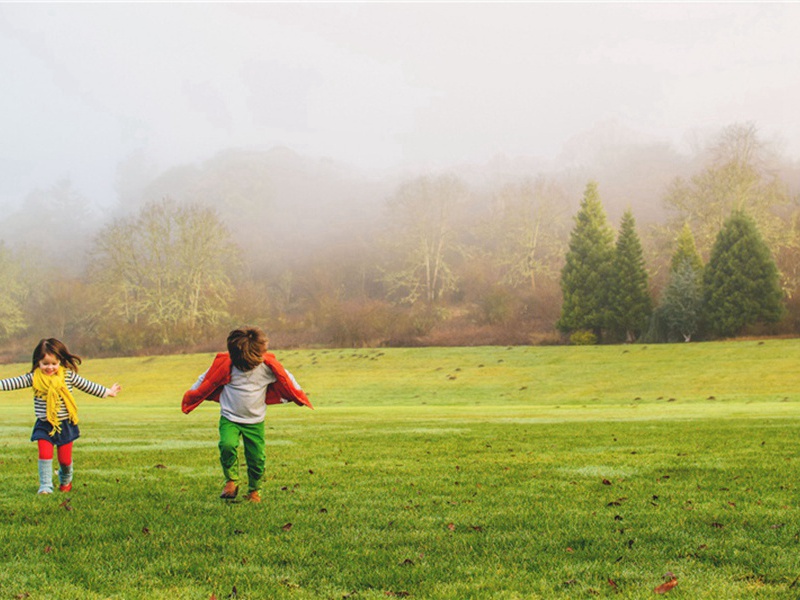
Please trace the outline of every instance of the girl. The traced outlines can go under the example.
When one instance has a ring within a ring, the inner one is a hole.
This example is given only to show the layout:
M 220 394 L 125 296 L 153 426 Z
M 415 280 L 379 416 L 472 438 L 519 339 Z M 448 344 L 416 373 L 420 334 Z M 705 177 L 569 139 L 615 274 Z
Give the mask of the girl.
M 72 442 L 79 437 L 77 409 L 72 393 L 73 386 L 86 393 L 101 397 L 115 397 L 121 390 L 121 386 L 115 382 L 110 389 L 87 380 L 77 374 L 78 368 L 82 361 L 80 357 L 71 353 L 62 342 L 54 338 L 41 340 L 33 351 L 31 372 L 17 377 L 0 380 L 0 389 L 7 391 L 33 387 L 34 393 L 34 410 L 37 418 L 30 441 L 37 441 L 39 454 L 39 494 L 51 494 L 53 490 L 53 446 L 57 446 L 60 491 L 67 492 L 72 489 Z

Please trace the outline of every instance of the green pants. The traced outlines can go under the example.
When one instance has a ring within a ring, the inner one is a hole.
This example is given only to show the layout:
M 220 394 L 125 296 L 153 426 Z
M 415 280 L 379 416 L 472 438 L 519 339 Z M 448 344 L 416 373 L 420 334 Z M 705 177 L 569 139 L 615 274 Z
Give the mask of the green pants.
M 249 424 L 235 423 L 224 417 L 220 417 L 219 428 L 220 442 L 219 440 L 220 460 L 226 480 L 239 482 L 239 467 L 238 456 L 239 438 L 242 437 L 247 468 L 249 491 L 257 490 L 265 469 L 265 429 L 264 422 Z

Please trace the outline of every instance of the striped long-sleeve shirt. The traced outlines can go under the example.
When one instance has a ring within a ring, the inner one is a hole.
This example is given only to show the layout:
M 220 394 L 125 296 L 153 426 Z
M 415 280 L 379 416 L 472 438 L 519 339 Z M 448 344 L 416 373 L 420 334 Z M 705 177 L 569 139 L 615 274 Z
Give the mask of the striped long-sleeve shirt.
M 65 382 L 71 393 L 74 387 L 86 393 L 99 397 L 105 397 L 109 392 L 108 388 L 88 380 L 66 368 L 65 373 Z M 4 379 L 0 379 L 0 390 L 5 391 L 17 390 L 33 386 L 33 373 L 29 372 L 17 377 Z M 36 417 L 40 419 L 46 420 L 46 400 L 42 398 L 34 397 L 34 409 Z M 69 417 L 65 404 L 61 401 L 59 406 L 58 417 L 60 421 L 65 420 Z

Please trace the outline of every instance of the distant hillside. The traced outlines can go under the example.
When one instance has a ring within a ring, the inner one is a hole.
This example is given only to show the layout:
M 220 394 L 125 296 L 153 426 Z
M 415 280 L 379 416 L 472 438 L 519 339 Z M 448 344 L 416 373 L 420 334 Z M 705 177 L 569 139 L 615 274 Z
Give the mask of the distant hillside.
M 305 158 L 286 148 L 279 147 L 268 151 L 231 150 L 219 154 L 201 164 L 176 167 L 161 174 L 146 187 L 142 195 L 142 202 L 168 197 L 180 202 L 195 203 L 215 207 L 223 220 L 235 233 L 235 237 L 246 250 L 281 254 L 290 249 L 294 252 L 318 248 L 356 228 L 367 228 L 379 218 L 386 197 L 394 183 L 390 181 L 377 181 L 333 161 Z
M 284 146 L 265 150 L 227 150 L 201 163 L 172 167 L 140 186 L 135 199 L 126 198 L 125 211 L 135 211 L 142 203 L 168 197 L 180 202 L 192 202 L 215 207 L 244 249 L 280 258 L 323 250 L 331 244 L 354 237 L 371 238 L 385 216 L 386 203 L 401 182 L 426 173 L 409 169 L 383 172 L 366 172 L 332 160 L 303 156 Z M 665 141 L 646 136 L 612 121 L 603 123 L 569 140 L 555 159 L 500 155 L 483 164 L 455 165 L 447 170 L 464 181 L 472 195 L 471 210 L 485 210 L 492 195 L 504 185 L 527 179 L 545 178 L 559 186 L 570 203 L 565 209 L 574 213 L 589 180 L 598 181 L 601 198 L 611 221 L 616 224 L 624 210 L 630 208 L 640 225 L 662 221 L 668 217 L 662 201 L 671 183 L 678 177 L 687 179 L 704 168 L 700 155 L 686 156 Z M 799 167 L 784 163 L 782 170 L 791 189 L 800 187 Z

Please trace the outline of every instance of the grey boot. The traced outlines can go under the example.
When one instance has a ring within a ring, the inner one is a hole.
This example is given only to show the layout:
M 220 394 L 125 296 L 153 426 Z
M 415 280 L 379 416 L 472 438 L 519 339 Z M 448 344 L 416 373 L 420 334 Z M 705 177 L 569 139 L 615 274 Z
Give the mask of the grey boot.
M 52 459 L 39 459 L 38 463 L 40 487 L 39 486 L 38 494 L 49 494 L 53 493 L 53 472 Z
M 67 465 L 60 464 L 59 472 L 58 472 L 60 487 L 61 491 L 68 491 L 67 487 L 71 484 L 73 476 L 73 464 L 71 463 Z

